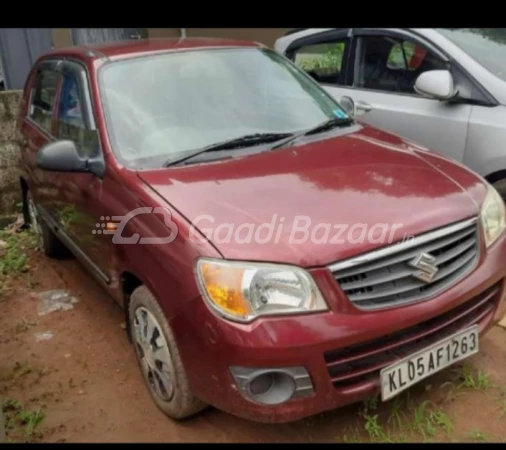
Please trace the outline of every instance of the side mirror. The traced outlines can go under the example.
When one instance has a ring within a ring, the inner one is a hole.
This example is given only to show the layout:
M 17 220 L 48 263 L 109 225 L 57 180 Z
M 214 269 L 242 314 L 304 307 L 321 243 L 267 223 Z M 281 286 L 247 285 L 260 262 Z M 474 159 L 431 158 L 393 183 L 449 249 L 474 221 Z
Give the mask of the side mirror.
M 74 142 L 70 140 L 60 140 L 48 143 L 39 150 L 36 157 L 36 165 L 44 170 L 62 172 L 89 172 L 101 177 L 103 174 L 104 165 L 102 160 L 94 160 L 80 156 L 78 151 Z
M 356 106 L 354 101 L 351 97 L 347 96 L 342 96 L 339 102 L 350 118 L 354 118 L 355 117 L 357 112 L 356 110 Z
M 456 96 L 458 92 L 454 85 L 454 80 L 449 70 L 432 70 L 420 74 L 416 80 L 414 87 L 415 92 L 426 97 L 442 100 L 448 100 Z

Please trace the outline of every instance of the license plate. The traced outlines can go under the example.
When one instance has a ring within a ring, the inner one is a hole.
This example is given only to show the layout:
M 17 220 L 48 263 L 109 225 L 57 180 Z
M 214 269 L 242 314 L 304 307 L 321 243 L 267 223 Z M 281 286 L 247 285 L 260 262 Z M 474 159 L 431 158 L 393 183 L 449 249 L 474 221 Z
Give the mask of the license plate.
M 381 370 L 380 375 L 382 401 L 385 401 L 397 395 L 411 386 L 439 371 L 449 366 L 478 352 L 479 348 L 479 330 L 478 325 L 474 325 L 407 357 Z

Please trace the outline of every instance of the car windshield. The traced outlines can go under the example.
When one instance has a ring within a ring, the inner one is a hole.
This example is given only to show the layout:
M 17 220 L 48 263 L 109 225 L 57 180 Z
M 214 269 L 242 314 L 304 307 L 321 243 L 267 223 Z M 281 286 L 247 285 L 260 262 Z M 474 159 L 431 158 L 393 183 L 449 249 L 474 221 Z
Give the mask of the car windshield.
M 222 48 L 175 52 L 135 58 L 110 63 L 104 66 L 99 75 L 101 97 L 105 112 L 107 128 L 115 154 L 120 160 L 134 166 L 157 165 L 192 151 L 227 140 L 260 133 L 296 133 L 315 126 L 332 118 L 345 116 L 345 112 L 335 100 L 305 74 L 280 55 L 271 50 L 263 48 Z
M 506 28 L 442 28 L 437 30 L 467 53 L 485 68 L 506 82 Z

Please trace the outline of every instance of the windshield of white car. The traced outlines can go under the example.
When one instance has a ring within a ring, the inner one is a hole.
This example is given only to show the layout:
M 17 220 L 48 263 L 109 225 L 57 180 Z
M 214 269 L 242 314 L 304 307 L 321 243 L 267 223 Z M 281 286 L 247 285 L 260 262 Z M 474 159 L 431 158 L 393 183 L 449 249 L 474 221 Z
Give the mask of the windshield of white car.
M 221 48 L 172 52 L 108 63 L 100 70 L 99 79 L 101 100 L 104 107 L 107 129 L 115 155 L 121 162 L 134 167 L 160 167 L 169 160 L 176 160 L 190 151 L 244 136 L 270 133 L 282 135 L 298 133 L 333 118 L 347 119 L 347 115 L 337 102 L 307 75 L 282 56 L 267 48 Z M 252 139 L 251 146 L 260 144 Z M 228 150 L 226 158 L 235 152 Z
M 486 69 L 491 72 L 496 76 L 506 81 L 506 28 L 441 28 L 437 30 L 479 63 Z

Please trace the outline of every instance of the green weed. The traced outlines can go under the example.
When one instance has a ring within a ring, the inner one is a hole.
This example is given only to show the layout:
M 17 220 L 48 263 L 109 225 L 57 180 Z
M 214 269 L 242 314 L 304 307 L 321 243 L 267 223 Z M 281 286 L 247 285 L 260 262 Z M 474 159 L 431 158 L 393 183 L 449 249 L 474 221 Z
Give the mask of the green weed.
M 477 430 L 472 430 L 470 434 L 470 438 L 475 442 L 487 442 L 488 440 L 487 436 L 483 433 Z
M 466 367 L 462 367 L 461 379 L 463 380 L 459 387 L 463 387 L 471 389 L 482 390 L 487 390 L 490 386 L 490 380 L 488 374 L 481 371 L 475 373 L 470 369 Z
M 10 399 L 6 399 L 3 404 L 3 411 L 5 414 L 5 428 L 9 431 L 15 431 L 16 428 L 20 428 L 26 442 L 32 441 L 36 428 L 41 423 L 45 416 L 44 412 L 40 409 L 33 411 L 24 410 L 22 403 L 18 401 Z
M 442 429 L 447 434 L 451 433 L 453 429 L 453 425 L 450 419 L 443 410 L 436 408 L 428 401 L 425 401 L 415 409 L 412 427 L 414 431 L 421 433 L 424 438 L 435 436 L 438 429 Z
M 45 416 L 44 411 L 43 413 L 40 409 L 36 411 L 27 411 L 23 410 L 18 413 L 17 418 L 22 425 L 24 425 L 24 434 L 27 441 L 30 441 L 37 426 L 41 423 Z
M 0 260 L 0 274 L 5 275 L 17 274 L 26 271 L 27 260 L 28 260 L 27 250 L 36 247 L 36 238 L 33 232 L 28 229 L 17 233 L 11 234 L 4 231 L 0 231 L 0 240 L 6 242 L 7 246 L 5 252 Z

